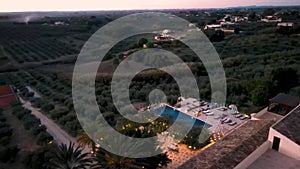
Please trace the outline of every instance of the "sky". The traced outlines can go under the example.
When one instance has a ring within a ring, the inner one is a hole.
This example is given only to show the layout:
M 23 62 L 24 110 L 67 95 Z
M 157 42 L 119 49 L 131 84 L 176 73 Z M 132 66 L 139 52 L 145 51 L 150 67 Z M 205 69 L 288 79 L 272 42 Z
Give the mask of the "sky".
M 173 9 L 196 8 L 220 8 L 237 6 L 241 6 L 258 5 L 256 6 L 269 5 L 277 6 L 284 5 L 300 5 L 300 0 L 1 0 L 0 12 L 10 12 L 33 11 L 76 11 L 99 10 L 120 10 L 143 9 Z

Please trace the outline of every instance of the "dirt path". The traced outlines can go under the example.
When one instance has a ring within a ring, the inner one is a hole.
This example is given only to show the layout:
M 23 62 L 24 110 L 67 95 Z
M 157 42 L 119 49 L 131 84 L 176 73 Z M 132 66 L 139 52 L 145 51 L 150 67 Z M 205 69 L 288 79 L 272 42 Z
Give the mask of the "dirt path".
M 70 142 L 72 142 L 76 144 L 76 138 L 71 136 L 57 125 L 56 123 L 43 114 L 37 109 L 33 107 L 29 101 L 24 101 L 24 100 L 20 98 L 21 102 L 23 103 L 23 107 L 29 110 L 31 110 L 33 115 L 34 115 L 41 120 L 41 123 L 46 126 L 47 130 L 48 133 L 53 136 L 54 140 L 58 145 L 62 143 L 69 145 Z M 89 148 L 85 147 L 84 152 L 89 152 Z
M 41 120 L 41 123 L 47 127 L 47 132 L 51 135 L 53 136 L 55 142 L 58 144 L 64 143 L 65 144 L 69 144 L 69 142 L 76 142 L 76 139 L 68 134 L 63 130 L 54 122 L 40 112 L 36 108 L 32 107 L 30 102 L 22 100 L 23 106 L 25 108 L 32 111 L 33 116 L 34 115 Z

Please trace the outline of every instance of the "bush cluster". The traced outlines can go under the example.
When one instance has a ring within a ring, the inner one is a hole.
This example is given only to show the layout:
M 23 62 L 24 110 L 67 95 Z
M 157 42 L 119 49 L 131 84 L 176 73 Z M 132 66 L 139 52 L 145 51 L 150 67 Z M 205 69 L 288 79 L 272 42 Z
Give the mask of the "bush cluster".
M 3 113 L 1 109 L 0 110 L 0 161 L 5 163 L 10 161 L 14 161 L 19 150 L 17 146 L 11 145 L 10 144 L 11 137 L 13 133 L 13 129 L 10 126 L 6 121 L 6 119 L 3 115 L 2 113 Z
M 23 123 L 25 130 L 28 130 L 33 135 L 37 138 L 37 143 L 38 145 L 42 145 L 46 144 L 50 141 L 54 139 L 53 138 L 48 132 L 47 134 L 46 127 L 43 125 L 42 125 L 39 119 L 31 113 L 31 111 L 20 106 L 16 107 L 14 107 L 13 112 L 13 113 L 18 119 L 23 121 Z

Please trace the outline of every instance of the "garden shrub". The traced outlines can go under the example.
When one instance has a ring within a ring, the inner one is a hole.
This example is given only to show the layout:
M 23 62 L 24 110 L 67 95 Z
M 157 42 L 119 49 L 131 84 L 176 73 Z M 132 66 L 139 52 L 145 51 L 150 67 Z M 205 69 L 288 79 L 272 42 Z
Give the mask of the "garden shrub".
M 5 147 L 0 147 L 0 161 L 2 162 L 6 162 L 4 163 L 11 161 L 13 161 L 16 157 L 17 154 L 19 150 L 18 147 L 14 146 L 7 146 Z
M 45 112 L 49 112 L 55 108 L 56 107 L 52 104 L 49 103 L 44 105 L 40 108 Z
M 34 96 L 34 92 L 30 92 L 26 93 L 25 97 L 33 97 Z
M 12 130 L 13 132 L 12 128 L 8 127 L 4 127 L 0 129 L 0 137 L 9 136 L 13 135 L 12 134 Z
M 0 145 L 3 146 L 7 146 L 9 144 L 10 138 L 9 136 L 1 136 L 0 141 Z
M 53 145 L 45 145 L 33 152 L 25 152 L 24 158 L 22 159 L 22 163 L 26 165 L 28 169 L 44 169 L 48 168 L 49 164 L 48 163 L 52 157 L 51 155 L 55 152 L 57 151 L 55 146 Z
M 37 144 L 40 145 L 44 145 L 48 143 L 48 142 L 53 140 L 53 137 L 49 134 L 46 132 L 42 132 L 38 134 L 37 137 Z
M 42 132 L 46 132 L 46 127 L 43 125 L 38 125 L 31 128 L 31 133 L 36 136 L 40 133 Z

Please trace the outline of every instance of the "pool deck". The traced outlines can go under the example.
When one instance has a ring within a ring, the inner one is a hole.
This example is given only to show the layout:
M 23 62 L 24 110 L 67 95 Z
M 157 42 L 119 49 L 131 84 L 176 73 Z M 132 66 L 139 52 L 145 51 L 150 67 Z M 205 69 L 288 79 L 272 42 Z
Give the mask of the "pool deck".
M 177 108 L 164 103 L 153 106 L 157 108 L 163 106 L 167 106 L 172 109 L 187 115 L 193 118 L 201 121 L 212 126 L 207 129 L 211 131 L 211 133 L 215 134 L 219 137 L 221 132 L 221 138 L 225 137 L 225 136 L 235 132 L 239 130 L 238 128 L 242 126 L 249 121 L 248 119 L 242 120 L 229 113 L 228 110 L 223 111 L 219 108 L 222 108 L 207 102 L 200 104 L 200 102 L 194 99 L 185 99 L 183 105 L 181 101 L 180 108 Z M 166 168 L 171 169 L 179 168 L 178 167 L 206 149 L 216 143 L 212 140 L 210 144 L 203 148 L 198 150 L 190 150 L 186 145 L 180 144 L 178 146 L 178 153 L 171 150 L 167 150 L 167 146 L 174 144 L 174 139 L 172 142 L 172 138 L 167 139 L 163 137 L 159 140 L 164 144 L 162 147 L 167 153 L 169 157 L 172 161 Z M 238 123 L 232 126 L 225 123 L 222 124 L 220 120 L 222 115 L 226 115 L 228 117 L 233 121 Z M 207 107 L 213 108 L 208 111 L 213 112 L 213 115 L 209 116 L 202 112 L 209 108 Z
M 194 118 L 203 122 L 212 126 L 208 128 L 212 133 L 216 133 L 221 132 L 224 136 L 238 126 L 242 125 L 243 124 L 247 121 L 249 121 L 246 119 L 242 120 L 229 113 L 227 112 L 229 111 L 224 111 L 218 110 L 223 107 L 214 108 L 210 110 L 215 115 L 208 116 L 203 113 L 199 113 L 197 117 L 195 114 L 196 112 L 207 109 L 206 108 L 209 103 L 205 102 L 208 103 L 203 106 L 198 105 L 195 105 L 192 109 L 189 106 L 188 108 L 192 110 L 189 111 L 188 111 L 187 106 L 182 107 L 180 108 L 176 108 L 166 104 L 165 105 L 189 116 L 192 118 Z M 230 126 L 229 124 L 223 123 L 223 125 L 220 121 L 220 118 L 223 114 L 230 118 L 233 121 L 237 123 L 236 125 Z

